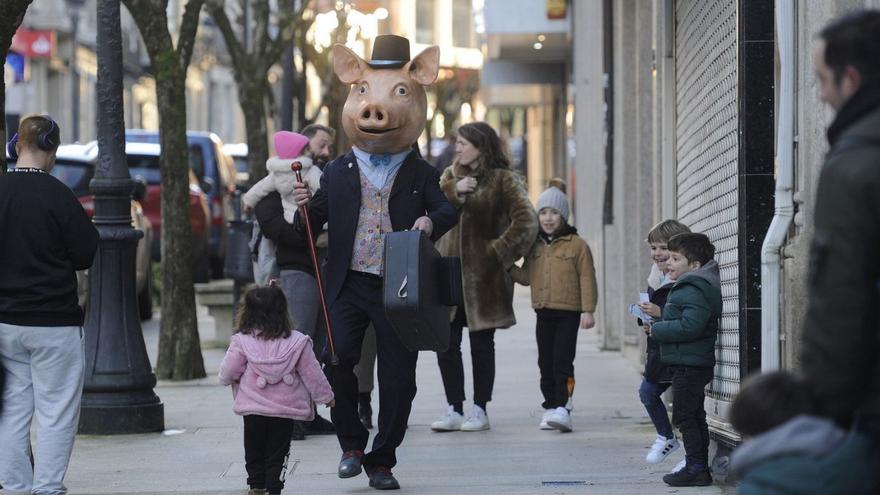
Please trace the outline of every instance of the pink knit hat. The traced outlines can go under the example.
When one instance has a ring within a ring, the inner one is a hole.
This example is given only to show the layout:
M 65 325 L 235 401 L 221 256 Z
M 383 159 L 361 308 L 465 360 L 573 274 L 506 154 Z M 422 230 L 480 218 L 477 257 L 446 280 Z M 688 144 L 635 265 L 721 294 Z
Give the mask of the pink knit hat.
M 309 143 L 309 139 L 301 134 L 288 131 L 279 131 L 274 134 L 274 143 L 277 156 L 282 159 L 292 159 L 301 155 L 304 148 Z

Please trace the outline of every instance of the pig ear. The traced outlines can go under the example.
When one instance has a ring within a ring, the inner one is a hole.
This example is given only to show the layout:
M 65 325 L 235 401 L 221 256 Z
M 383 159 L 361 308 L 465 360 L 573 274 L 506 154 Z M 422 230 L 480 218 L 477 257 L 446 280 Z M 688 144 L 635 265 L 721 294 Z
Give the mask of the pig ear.
M 426 86 L 431 84 L 436 80 L 439 70 L 439 46 L 431 46 L 424 50 L 411 61 L 408 64 L 408 72 L 411 78 L 420 84 Z
M 340 81 L 346 84 L 351 84 L 361 79 L 367 66 L 363 59 L 350 49 L 338 43 L 333 45 L 333 64 L 334 70 Z

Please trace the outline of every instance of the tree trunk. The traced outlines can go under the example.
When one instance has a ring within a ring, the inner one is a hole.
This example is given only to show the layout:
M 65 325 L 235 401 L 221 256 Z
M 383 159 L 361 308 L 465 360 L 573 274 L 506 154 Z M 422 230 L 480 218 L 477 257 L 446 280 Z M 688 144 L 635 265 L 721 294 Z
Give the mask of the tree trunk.
M 239 97 L 242 110 L 244 114 L 248 149 L 249 175 L 251 184 L 255 183 L 267 175 L 266 164 L 269 155 L 268 146 L 268 133 L 266 119 L 265 95 L 263 90 L 266 86 L 256 77 L 252 84 L 249 82 L 239 81 Z
M 186 107 L 180 103 L 185 101 L 185 73 L 178 64 L 170 63 L 157 70 L 156 79 L 157 100 L 160 118 L 161 170 L 161 213 L 162 223 L 161 236 L 162 280 L 163 286 L 158 359 L 156 373 L 159 379 L 185 380 L 206 377 L 196 319 L 192 265 L 192 233 L 189 200 L 189 165 L 186 132 Z M 177 57 L 173 52 L 168 57 Z

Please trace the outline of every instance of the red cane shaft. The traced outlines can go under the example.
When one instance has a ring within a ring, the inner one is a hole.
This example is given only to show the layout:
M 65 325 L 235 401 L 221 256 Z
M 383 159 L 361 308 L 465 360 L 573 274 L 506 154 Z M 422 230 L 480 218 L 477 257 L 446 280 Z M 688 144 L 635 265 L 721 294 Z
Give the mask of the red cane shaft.
M 335 345 L 332 333 L 332 328 L 326 301 L 325 292 L 316 249 L 307 206 L 303 205 L 299 207 L 302 211 L 303 217 L 305 221 L 306 231 L 308 238 L 308 244 L 311 258 L 319 293 L 319 298 L 324 319 L 326 325 L 328 342 L 331 355 L 331 364 L 338 364 L 338 357 L 335 350 Z M 291 167 L 295 174 L 298 182 L 303 183 L 300 171 L 302 166 L 299 162 L 294 162 Z

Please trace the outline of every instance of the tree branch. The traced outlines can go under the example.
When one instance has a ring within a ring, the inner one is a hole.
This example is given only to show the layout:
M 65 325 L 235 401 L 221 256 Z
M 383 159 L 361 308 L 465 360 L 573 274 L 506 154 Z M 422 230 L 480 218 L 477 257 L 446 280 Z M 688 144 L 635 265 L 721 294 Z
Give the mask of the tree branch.
M 200 12 L 205 0 L 188 0 L 186 4 L 182 20 L 178 41 L 177 51 L 180 59 L 181 67 L 184 71 L 189 66 L 195 43 L 195 38 L 199 23 L 199 18 Z
M 238 39 L 234 30 L 225 11 L 223 0 L 211 0 L 207 3 L 207 7 L 218 28 L 223 36 L 226 46 L 231 58 L 233 68 L 243 68 L 242 65 L 246 60 L 246 56 L 242 44 Z M 233 72 L 238 73 L 238 69 Z
M 250 55 L 256 60 L 258 65 L 262 65 L 258 62 L 265 56 L 266 48 L 269 38 L 269 17 L 270 19 L 268 0 L 251 0 L 253 4 L 253 23 L 254 27 L 253 40 Z

